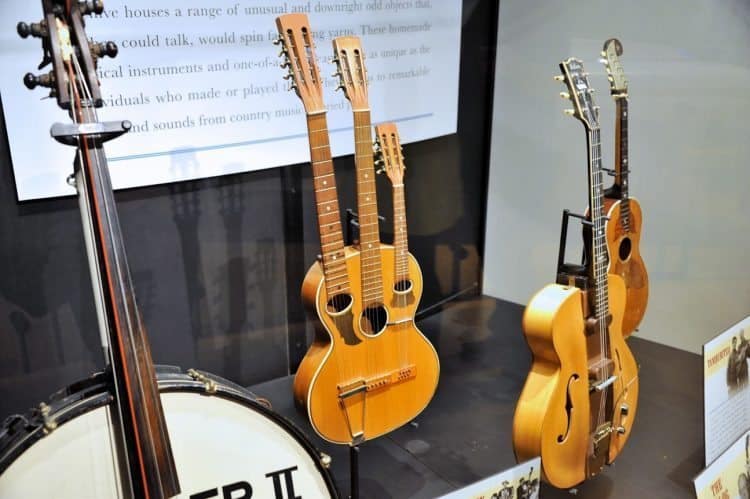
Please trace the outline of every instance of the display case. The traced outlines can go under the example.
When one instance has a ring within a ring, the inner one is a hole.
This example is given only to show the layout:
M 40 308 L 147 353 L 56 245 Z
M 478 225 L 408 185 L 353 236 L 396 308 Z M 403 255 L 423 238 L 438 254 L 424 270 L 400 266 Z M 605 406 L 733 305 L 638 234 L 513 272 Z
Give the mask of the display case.
M 722 465 L 694 484 L 693 479 L 750 429 L 744 392 L 748 352 L 741 323 L 700 352 L 703 344 L 747 315 L 750 289 L 742 261 L 750 245 L 741 199 L 748 179 L 741 116 L 750 103 L 746 97 L 749 8 L 741 2 L 662 5 L 577 2 L 557 5 L 517 1 L 368 1 L 214 2 L 210 7 L 172 0 L 83 2 L 13 0 L 0 7 L 6 25 L 1 36 L 0 232 L 0 497 L 57 485 L 25 481 L 69 464 L 69 474 L 94 477 L 78 494 L 88 496 L 179 497 L 529 497 L 711 497 L 743 493 Z M 82 440 L 85 431 L 110 435 L 95 445 Z M 736 372 L 731 391 L 715 380 Z M 42 55 L 51 66 L 34 70 Z M 216 465 L 197 466 L 191 455 Z

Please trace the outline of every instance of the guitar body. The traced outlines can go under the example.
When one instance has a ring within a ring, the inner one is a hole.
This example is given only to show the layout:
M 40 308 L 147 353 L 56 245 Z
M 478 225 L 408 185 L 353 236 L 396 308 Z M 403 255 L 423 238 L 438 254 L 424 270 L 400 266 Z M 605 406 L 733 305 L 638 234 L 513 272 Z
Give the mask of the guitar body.
M 606 224 L 606 239 L 610 257 L 609 273 L 619 275 L 623 279 L 627 292 L 626 306 L 623 320 L 622 331 L 625 338 L 629 337 L 639 325 L 645 314 L 648 301 L 649 290 L 647 270 L 640 253 L 640 242 L 642 222 L 642 213 L 641 208 L 637 200 L 631 197 L 629 201 L 630 217 L 630 226 L 627 232 L 623 226 L 620 213 L 621 201 L 613 199 L 605 198 L 605 209 L 609 218 Z
M 542 458 L 543 475 L 548 482 L 559 488 L 570 488 L 582 482 L 589 476 L 587 469 L 590 436 L 592 431 L 588 376 L 588 365 L 590 354 L 587 350 L 584 313 L 585 293 L 578 288 L 551 284 L 534 296 L 524 312 L 523 329 L 533 357 L 532 366 L 517 405 L 513 425 L 513 444 L 518 462 L 537 456 Z M 616 380 L 611 386 L 615 409 L 611 426 L 625 428 L 624 434 L 612 433 L 606 461 L 612 463 L 626 443 L 637 408 L 638 387 L 637 364 L 622 336 L 621 329 L 625 300 L 625 289 L 621 277 L 609 275 L 609 302 L 612 319 L 609 329 L 609 341 Z M 627 404 L 627 415 L 621 410 L 622 404 Z
M 403 425 L 417 416 L 427 405 L 435 391 L 439 374 L 439 363 L 436 351 L 415 325 L 413 319 L 422 291 L 421 271 L 415 259 L 409 255 L 410 275 L 416 277 L 409 292 L 411 298 L 404 307 L 391 307 L 398 301 L 395 295 L 393 273 L 395 255 L 392 246 L 381 245 L 381 260 L 383 271 L 384 300 L 388 313 L 388 325 L 377 335 L 366 335 L 360 326 L 361 306 L 359 280 L 353 280 L 351 289 L 354 299 L 349 307 L 339 313 L 329 314 L 322 270 L 318 262 L 310 268 L 303 283 L 302 298 L 309 315 L 316 324 L 314 341 L 300 365 L 294 381 L 294 394 L 297 405 L 306 412 L 316 433 L 326 440 L 341 444 L 351 444 L 378 437 Z M 360 253 L 354 249 L 346 247 L 346 262 L 349 275 L 360 275 Z

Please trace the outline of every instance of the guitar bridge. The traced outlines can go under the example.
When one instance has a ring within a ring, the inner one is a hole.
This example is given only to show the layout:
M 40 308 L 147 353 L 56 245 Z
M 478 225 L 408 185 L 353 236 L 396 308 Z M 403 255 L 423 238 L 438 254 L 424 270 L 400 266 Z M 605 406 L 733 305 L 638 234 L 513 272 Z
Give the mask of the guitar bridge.
M 339 397 L 342 400 L 363 392 L 370 392 L 386 388 L 387 387 L 416 377 L 416 365 L 412 364 L 405 367 L 375 376 L 367 378 L 361 378 L 349 383 L 338 385 Z

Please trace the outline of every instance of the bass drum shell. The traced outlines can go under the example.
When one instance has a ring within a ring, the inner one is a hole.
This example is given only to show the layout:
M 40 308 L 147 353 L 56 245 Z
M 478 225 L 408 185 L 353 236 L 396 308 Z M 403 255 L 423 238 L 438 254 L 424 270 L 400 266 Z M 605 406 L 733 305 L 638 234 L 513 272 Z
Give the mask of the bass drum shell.
M 321 459 L 321 455 L 298 429 L 263 405 L 248 390 L 205 372 L 199 381 L 175 368 L 159 366 L 157 370 L 158 383 L 177 471 L 182 491 L 178 497 L 189 498 L 230 497 L 234 499 L 292 497 L 290 483 L 296 496 L 321 498 L 339 497 L 332 479 Z M 100 373 L 55 394 L 46 405 L 28 415 L 8 418 L 0 431 L 0 498 L 112 498 L 123 497 L 115 445 L 116 433 L 110 423 L 115 414 L 112 395 L 108 392 L 105 375 Z

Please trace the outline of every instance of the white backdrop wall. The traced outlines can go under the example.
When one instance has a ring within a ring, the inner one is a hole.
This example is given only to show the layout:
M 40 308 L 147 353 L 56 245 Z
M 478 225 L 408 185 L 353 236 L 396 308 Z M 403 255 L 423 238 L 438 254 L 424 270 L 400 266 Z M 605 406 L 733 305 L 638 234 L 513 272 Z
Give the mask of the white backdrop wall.
M 638 336 L 698 353 L 703 342 L 750 313 L 750 214 L 748 209 L 750 180 L 750 3 L 743 0 L 636 0 L 628 2 L 571 0 L 564 2 L 502 0 L 500 10 L 499 37 L 485 255 L 484 293 L 523 304 L 544 285 L 554 282 L 561 212 L 564 207 L 583 212 L 587 203 L 585 134 L 581 125 L 561 112 L 571 104 L 558 96 L 565 86 L 552 80 L 560 61 L 572 55 L 584 59 L 601 113 L 604 165 L 613 165 L 614 106 L 602 65 L 597 62 L 604 39 L 617 36 L 625 46 L 621 63 L 630 82 L 630 133 L 631 195 L 639 199 L 645 214 L 641 250 L 649 271 L 651 297 Z

